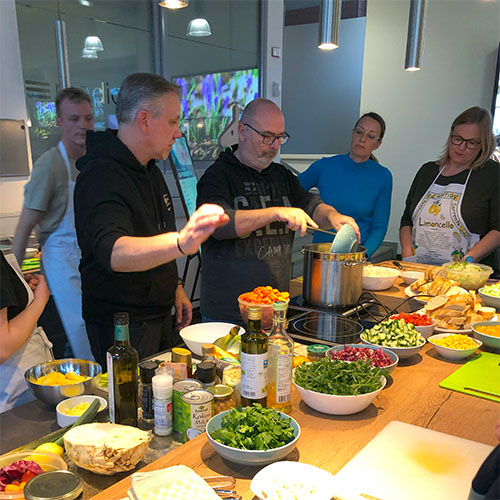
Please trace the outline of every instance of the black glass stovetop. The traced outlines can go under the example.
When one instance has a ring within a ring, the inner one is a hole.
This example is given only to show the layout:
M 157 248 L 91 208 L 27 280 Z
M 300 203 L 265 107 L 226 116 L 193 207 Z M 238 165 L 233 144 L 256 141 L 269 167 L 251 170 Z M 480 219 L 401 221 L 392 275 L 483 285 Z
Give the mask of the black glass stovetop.
M 334 345 L 360 342 L 360 335 L 364 330 L 373 326 L 386 316 L 387 312 L 379 303 L 368 300 L 360 300 L 356 305 L 344 308 L 324 308 L 307 304 L 301 295 L 290 299 L 287 315 L 288 325 L 287 332 L 293 339 L 305 344 L 319 343 L 334 346 Z

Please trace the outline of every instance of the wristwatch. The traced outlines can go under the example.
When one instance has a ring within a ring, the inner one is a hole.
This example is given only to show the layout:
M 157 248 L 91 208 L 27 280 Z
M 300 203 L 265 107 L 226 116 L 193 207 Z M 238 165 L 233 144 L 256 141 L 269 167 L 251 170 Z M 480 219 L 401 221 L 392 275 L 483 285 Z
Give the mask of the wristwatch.
M 466 255 L 464 260 L 466 261 L 464 262 L 472 263 L 474 262 L 474 258 L 470 255 Z
M 185 284 L 182 278 L 180 277 L 178 277 L 177 286 L 183 286 L 183 288 Z

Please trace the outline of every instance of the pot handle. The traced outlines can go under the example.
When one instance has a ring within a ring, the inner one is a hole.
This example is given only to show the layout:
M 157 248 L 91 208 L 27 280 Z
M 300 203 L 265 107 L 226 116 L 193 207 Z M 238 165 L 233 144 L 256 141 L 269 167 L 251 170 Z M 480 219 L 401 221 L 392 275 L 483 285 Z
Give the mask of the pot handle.
M 361 264 L 365 264 L 367 260 L 366 258 L 355 261 L 344 261 L 343 263 L 345 267 L 351 267 L 356 266 Z

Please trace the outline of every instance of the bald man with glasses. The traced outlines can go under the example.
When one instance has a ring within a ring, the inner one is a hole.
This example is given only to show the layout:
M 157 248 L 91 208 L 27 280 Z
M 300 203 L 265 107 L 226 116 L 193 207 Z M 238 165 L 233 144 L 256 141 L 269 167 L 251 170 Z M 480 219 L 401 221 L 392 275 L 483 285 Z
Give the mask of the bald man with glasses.
M 290 138 L 285 129 L 284 116 L 277 105 L 266 99 L 258 98 L 248 104 L 242 114 L 238 128 L 239 144 L 226 149 L 198 182 L 198 206 L 208 202 L 222 205 L 231 219 L 227 226 L 217 229 L 202 247 L 201 288 L 201 311 L 205 320 L 222 321 L 241 323 L 237 298 L 241 293 L 251 290 L 257 286 L 269 285 L 282 291 L 288 291 L 291 272 L 292 246 L 295 230 L 304 236 L 308 225 L 314 227 L 332 227 L 338 230 L 344 224 L 350 224 L 355 229 L 359 240 L 359 228 L 351 217 L 342 215 L 332 207 L 323 203 L 319 196 L 306 192 L 300 185 L 295 175 L 283 166 L 273 161 L 280 148 Z

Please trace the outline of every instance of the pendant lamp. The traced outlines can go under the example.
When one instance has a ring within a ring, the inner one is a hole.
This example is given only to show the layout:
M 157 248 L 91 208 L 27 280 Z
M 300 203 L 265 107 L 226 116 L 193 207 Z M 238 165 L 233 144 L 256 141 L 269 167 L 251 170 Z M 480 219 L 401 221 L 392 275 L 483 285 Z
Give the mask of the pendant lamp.
M 187 7 L 189 3 L 189 0 L 161 0 L 159 3 L 160 6 L 163 7 L 170 9 L 179 9 Z
M 87 36 L 85 39 L 84 45 L 84 49 L 89 49 L 95 51 L 103 51 L 104 49 L 103 44 L 101 40 L 98 36 Z
M 211 31 L 210 26 L 207 20 L 203 18 L 197 18 L 191 20 L 188 25 L 187 32 L 187 36 L 196 37 L 202 37 L 211 36 Z
M 320 13 L 318 39 L 318 48 L 325 50 L 332 50 L 338 48 L 339 44 L 338 42 L 341 13 L 341 0 L 322 0 Z
M 408 29 L 405 66 L 405 70 L 410 71 L 417 71 L 421 69 L 423 56 L 425 29 L 425 18 L 426 14 L 427 0 L 410 0 L 410 5 Z

